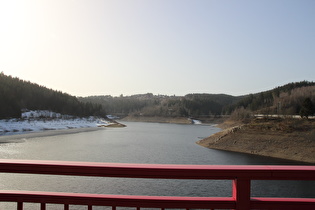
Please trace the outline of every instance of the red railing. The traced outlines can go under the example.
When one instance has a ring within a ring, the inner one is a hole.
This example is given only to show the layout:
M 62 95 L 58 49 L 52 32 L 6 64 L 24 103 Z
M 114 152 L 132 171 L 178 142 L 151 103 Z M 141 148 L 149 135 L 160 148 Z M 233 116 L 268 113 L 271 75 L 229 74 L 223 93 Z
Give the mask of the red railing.
M 232 197 L 184 197 L 162 196 L 147 196 L 113 195 L 49 192 L 14 191 L 0 190 L 0 202 L 16 202 L 18 210 L 23 210 L 23 203 L 40 203 L 41 210 L 46 210 L 46 204 L 63 204 L 65 209 L 69 209 L 69 205 L 85 205 L 91 210 L 93 206 L 111 206 L 114 210 L 118 207 L 133 207 L 138 210 L 141 208 L 158 208 L 162 209 L 171 208 L 194 209 L 234 209 L 238 210 L 261 209 L 315 209 L 315 198 L 253 198 L 250 194 L 250 188 L 251 180 L 315 180 L 315 166 L 266 166 L 214 165 L 174 165 L 140 164 L 102 163 L 80 162 L 50 161 L 20 160 L 0 160 L 0 172 L 5 173 L 16 173 L 39 174 L 80 176 L 111 177 L 135 178 L 172 179 L 202 179 L 231 180 L 233 181 Z

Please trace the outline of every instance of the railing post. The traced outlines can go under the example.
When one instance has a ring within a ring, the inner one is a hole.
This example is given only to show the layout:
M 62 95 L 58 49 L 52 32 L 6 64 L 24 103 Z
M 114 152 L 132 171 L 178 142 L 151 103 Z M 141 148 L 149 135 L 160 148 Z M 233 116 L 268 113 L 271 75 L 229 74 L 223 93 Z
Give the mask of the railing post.
M 69 204 L 64 204 L 64 210 L 69 210 Z
M 23 210 L 23 202 L 18 202 L 17 205 L 17 210 Z
M 249 179 L 241 178 L 237 178 L 233 180 L 233 198 L 235 199 L 236 203 L 236 209 L 234 210 L 250 210 L 250 186 L 251 180 Z
M 46 210 L 46 203 L 41 203 L 41 208 L 39 209 L 43 210 Z

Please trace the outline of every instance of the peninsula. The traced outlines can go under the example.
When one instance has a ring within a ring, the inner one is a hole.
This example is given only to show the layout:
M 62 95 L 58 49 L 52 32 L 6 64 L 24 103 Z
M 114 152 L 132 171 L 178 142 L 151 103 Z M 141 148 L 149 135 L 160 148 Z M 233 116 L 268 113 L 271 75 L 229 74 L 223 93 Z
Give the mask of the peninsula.
M 211 149 L 215 149 L 239 152 L 285 159 L 310 163 L 315 165 L 315 120 L 299 119 L 282 119 L 254 119 L 247 123 L 237 123 L 229 121 L 220 125 L 226 127 L 225 129 L 206 138 L 197 142 L 200 145 Z

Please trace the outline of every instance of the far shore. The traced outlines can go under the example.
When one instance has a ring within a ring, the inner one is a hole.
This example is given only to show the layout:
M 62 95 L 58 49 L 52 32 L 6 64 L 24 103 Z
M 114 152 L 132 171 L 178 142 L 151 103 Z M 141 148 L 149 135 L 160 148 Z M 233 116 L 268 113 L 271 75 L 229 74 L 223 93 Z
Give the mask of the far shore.
M 27 133 L 19 134 L 6 135 L 0 136 L 0 144 L 3 143 L 18 143 L 23 142 L 26 140 L 24 139 L 35 138 L 50 136 L 62 135 L 79 133 L 82 132 L 88 132 L 100 130 L 105 129 L 101 127 L 86 127 L 84 128 L 79 128 L 67 129 L 53 130 L 49 130 L 38 132 L 31 132 Z
M 192 124 L 192 122 L 189 118 L 185 117 L 169 117 L 151 116 L 153 117 L 147 116 L 128 116 L 121 119 L 122 121 L 139 122 L 147 122 L 162 123 L 166 123 L 183 124 Z
M 195 119 L 196 118 L 182 117 L 171 117 L 151 116 L 128 116 L 121 119 L 123 121 L 140 122 L 144 122 L 163 123 L 184 124 L 193 124 L 193 119 Z M 203 123 L 201 124 L 217 124 L 221 123 L 226 119 L 222 118 L 218 117 L 219 118 L 209 118 L 203 117 L 205 118 L 198 118 L 195 120 L 199 120 Z

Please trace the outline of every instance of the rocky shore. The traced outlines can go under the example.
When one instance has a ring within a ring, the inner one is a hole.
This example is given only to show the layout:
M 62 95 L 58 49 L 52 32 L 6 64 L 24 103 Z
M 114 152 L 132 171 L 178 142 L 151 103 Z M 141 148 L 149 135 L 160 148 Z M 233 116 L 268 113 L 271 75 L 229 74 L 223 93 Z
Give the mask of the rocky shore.
M 242 123 L 228 122 L 222 125 L 225 127 L 229 127 L 221 131 L 197 142 L 197 144 L 208 148 L 246 153 L 286 159 L 290 160 L 299 161 L 315 164 L 315 120 L 287 119 L 275 119 L 271 120 L 261 119 L 257 119 L 245 124 Z

